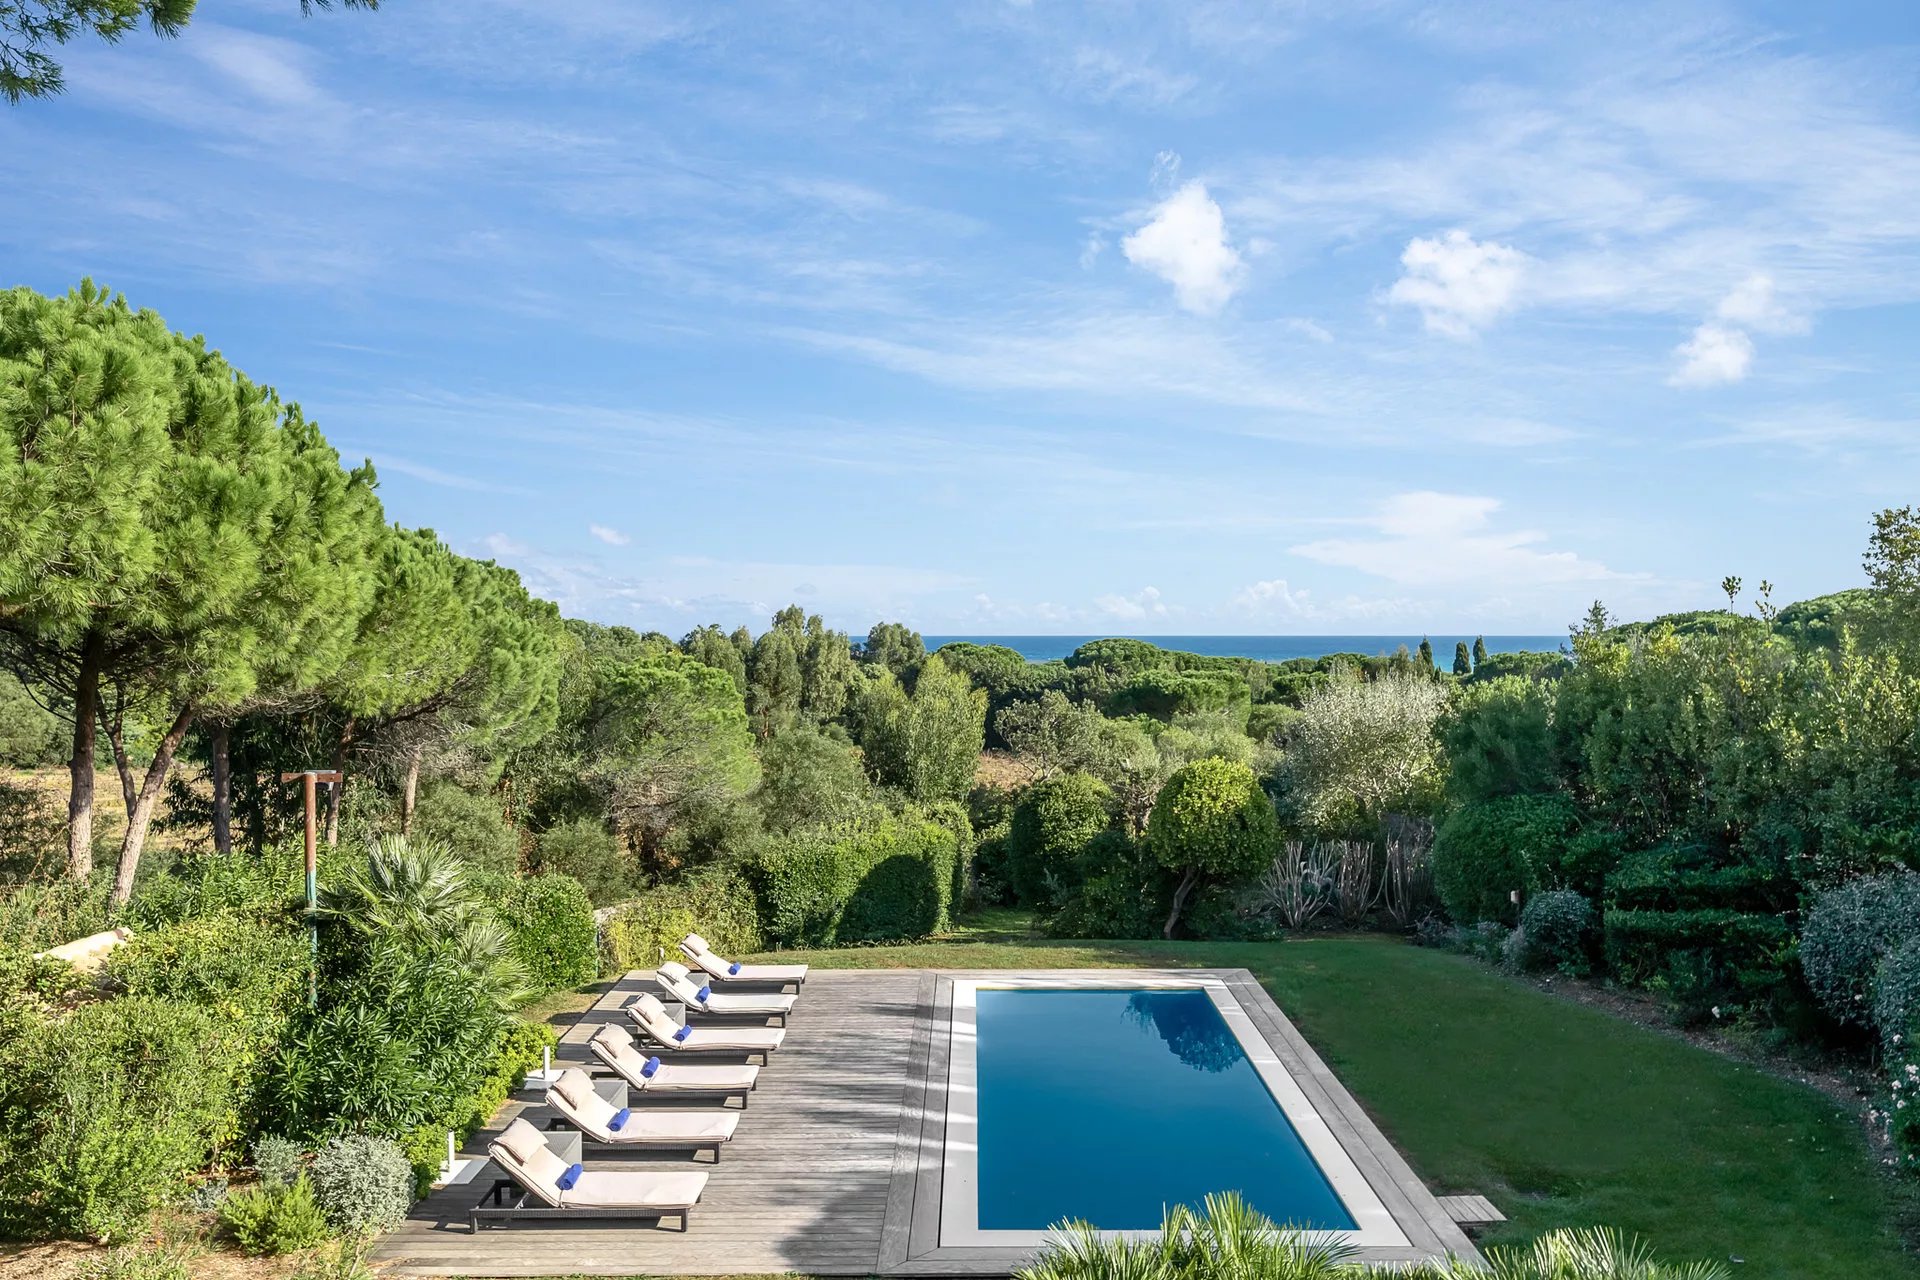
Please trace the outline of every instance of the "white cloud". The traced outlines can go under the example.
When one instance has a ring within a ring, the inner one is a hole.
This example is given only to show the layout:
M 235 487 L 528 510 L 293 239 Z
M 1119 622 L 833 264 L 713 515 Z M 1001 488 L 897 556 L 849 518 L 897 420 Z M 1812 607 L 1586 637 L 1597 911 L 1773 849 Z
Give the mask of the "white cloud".
M 1131 596 L 1109 594 L 1098 597 L 1094 602 L 1099 611 L 1108 616 L 1128 620 L 1137 620 L 1151 617 L 1165 617 L 1170 611 L 1169 606 L 1162 600 L 1160 591 L 1152 586 L 1148 586 Z
M 1202 182 L 1188 182 L 1156 207 L 1149 221 L 1122 240 L 1121 249 L 1130 262 L 1156 274 L 1173 285 L 1180 307 L 1202 315 L 1217 312 L 1239 289 L 1243 264 L 1240 254 L 1228 243 L 1224 215 Z
M 1501 504 L 1496 498 L 1421 491 L 1394 495 L 1360 523 L 1370 526 L 1371 536 L 1320 540 L 1290 547 L 1292 553 L 1309 559 L 1374 575 L 1404 585 L 1429 587 L 1468 584 L 1513 586 L 1565 584 L 1632 577 L 1568 551 L 1541 550 L 1546 534 L 1531 530 L 1501 531 L 1491 523 Z
M 1681 363 L 1668 380 L 1675 386 L 1706 386 L 1738 382 L 1746 377 L 1754 356 L 1753 342 L 1743 330 L 1711 322 L 1698 325 L 1689 339 L 1674 349 Z
M 1293 591 L 1286 580 L 1277 578 L 1253 583 L 1236 594 L 1232 602 L 1236 608 L 1253 613 L 1301 614 L 1307 611 L 1308 591 Z
M 260 101 L 275 107 L 305 107 L 319 104 L 324 96 L 302 64 L 310 56 L 304 47 L 294 42 L 214 24 L 195 24 L 192 41 L 183 42 L 193 55 Z
M 1405 272 L 1388 293 L 1389 301 L 1419 308 L 1427 330 L 1460 339 L 1470 338 L 1516 304 L 1516 297 L 1529 261 L 1528 255 L 1510 246 L 1489 241 L 1477 242 L 1464 229 L 1454 228 L 1435 238 L 1412 238 L 1400 258 Z
M 1775 296 L 1773 280 L 1768 274 L 1755 272 L 1730 291 L 1715 310 L 1718 318 L 1747 329 L 1769 334 L 1788 334 L 1805 333 L 1810 327 L 1806 317 L 1793 313 L 1779 303 Z
M 616 546 L 628 546 L 631 540 L 629 535 L 617 529 L 597 523 L 590 523 L 589 530 L 593 537 L 609 545 Z

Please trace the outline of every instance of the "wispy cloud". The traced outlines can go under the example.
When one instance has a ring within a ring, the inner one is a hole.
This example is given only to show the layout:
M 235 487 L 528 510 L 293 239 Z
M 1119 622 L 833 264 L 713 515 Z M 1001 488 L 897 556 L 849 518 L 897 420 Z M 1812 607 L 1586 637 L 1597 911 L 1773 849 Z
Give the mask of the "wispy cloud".
M 1477 584 L 1519 586 L 1603 581 L 1644 575 L 1622 574 L 1574 552 L 1541 549 L 1548 536 L 1541 531 L 1497 529 L 1492 518 L 1502 505 L 1496 498 L 1419 491 L 1399 494 L 1382 503 L 1376 514 L 1361 521 L 1368 529 L 1367 537 L 1321 539 L 1290 547 L 1291 554 L 1387 579 L 1401 585 L 1426 587 Z
M 623 547 L 631 544 L 631 537 L 618 529 L 597 523 L 591 523 L 588 528 L 592 536 L 602 542 L 612 546 Z

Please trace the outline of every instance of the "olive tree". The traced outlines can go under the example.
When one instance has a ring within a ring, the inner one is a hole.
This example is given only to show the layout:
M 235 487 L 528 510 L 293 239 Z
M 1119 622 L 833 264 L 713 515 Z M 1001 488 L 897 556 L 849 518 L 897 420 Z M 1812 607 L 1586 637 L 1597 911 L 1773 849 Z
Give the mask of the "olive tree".
M 1435 726 L 1449 699 L 1445 686 L 1418 676 L 1390 673 L 1371 681 L 1360 681 L 1347 672 L 1318 687 L 1303 700 L 1300 716 L 1289 726 L 1289 748 L 1280 773 L 1289 797 L 1305 824 L 1325 832 L 1374 830 L 1390 813 L 1419 811 L 1430 806 L 1441 775 L 1441 759 Z

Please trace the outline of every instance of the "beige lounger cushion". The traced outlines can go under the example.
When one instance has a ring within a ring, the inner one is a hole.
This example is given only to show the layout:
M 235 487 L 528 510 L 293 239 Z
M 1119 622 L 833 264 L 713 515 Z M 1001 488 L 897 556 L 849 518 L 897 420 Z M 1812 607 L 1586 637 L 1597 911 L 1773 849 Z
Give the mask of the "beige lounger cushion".
M 682 942 L 683 948 L 689 949 L 696 954 L 707 953 L 711 950 L 710 946 L 704 938 L 696 933 L 689 933 Z
M 523 1119 L 516 1119 L 501 1136 L 490 1145 L 490 1153 L 502 1169 L 547 1204 L 559 1206 L 562 1202 L 557 1182 L 568 1166 L 547 1146 L 541 1134 Z
M 685 1172 L 615 1171 L 592 1170 L 583 1172 L 573 1188 L 563 1193 L 562 1207 L 611 1209 L 690 1206 L 698 1201 L 705 1187 L 708 1175 L 703 1172 Z
M 786 1015 L 792 1012 L 797 999 L 794 995 L 712 992 L 703 1000 L 684 967 L 673 964 L 663 964 L 656 973 L 656 981 L 687 1005 L 715 1013 Z
M 805 964 L 787 965 L 743 965 L 737 974 L 729 971 L 729 962 L 703 947 L 696 951 L 689 951 L 684 943 L 683 948 L 690 961 L 710 977 L 722 982 L 803 982 L 807 976 L 809 967 Z
M 550 1087 L 549 1092 L 558 1095 L 574 1108 L 585 1108 L 590 1100 L 598 1097 L 588 1076 L 578 1069 L 569 1068 Z

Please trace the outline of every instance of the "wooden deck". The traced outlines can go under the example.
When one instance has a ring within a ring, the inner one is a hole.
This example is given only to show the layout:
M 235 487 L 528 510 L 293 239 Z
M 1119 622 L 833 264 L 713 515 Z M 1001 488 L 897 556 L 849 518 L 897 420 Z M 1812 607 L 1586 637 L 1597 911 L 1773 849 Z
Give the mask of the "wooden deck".
M 707 1168 L 711 1178 L 685 1233 L 640 1222 L 520 1223 L 468 1232 L 467 1212 L 493 1184 L 491 1167 L 467 1184 L 435 1192 L 374 1253 L 402 1276 L 703 1275 L 797 1273 L 834 1276 L 1006 1275 L 1031 1255 L 1028 1249 L 942 1246 L 940 1209 L 952 1003 L 955 978 L 1000 976 L 984 972 L 815 971 L 804 988 L 782 1048 L 773 1054 L 722 1162 Z M 1225 983 L 1406 1235 L 1407 1246 L 1362 1250 L 1366 1261 L 1402 1262 L 1450 1251 L 1475 1261 L 1479 1256 L 1455 1219 L 1476 1220 L 1492 1206 L 1441 1203 L 1418 1178 L 1247 970 L 1184 970 L 1181 976 L 1209 975 Z M 556 1066 L 584 1063 L 586 1040 L 652 983 L 630 974 L 563 1035 Z M 467 1148 L 481 1154 L 491 1136 L 524 1111 L 542 1128 L 548 1113 L 531 1092 L 506 1108 Z M 629 1167 L 694 1168 L 686 1155 L 615 1155 L 589 1147 L 588 1163 L 619 1161 Z M 1117 980 L 1174 976 L 1144 971 L 1102 971 Z M 1026 976 L 1078 982 L 1087 970 Z
M 565 1224 L 519 1223 L 468 1233 L 466 1212 L 492 1185 L 491 1169 L 465 1185 L 438 1191 L 417 1206 L 408 1223 L 381 1241 L 375 1257 L 393 1261 L 392 1274 L 491 1276 L 802 1273 L 867 1275 L 879 1271 L 882 1231 L 916 1036 L 922 1056 L 934 976 L 912 972 L 815 972 L 806 984 L 782 1048 L 774 1054 L 684 1234 L 642 1223 Z M 584 1062 L 586 1041 L 601 1023 L 619 1018 L 619 1008 L 651 985 L 630 976 L 564 1035 L 556 1065 Z M 467 1149 L 483 1153 L 488 1139 L 524 1110 L 543 1128 L 546 1108 L 531 1102 L 511 1104 Z M 685 1156 L 609 1156 L 589 1148 L 588 1161 L 620 1159 L 622 1167 L 693 1167 Z

